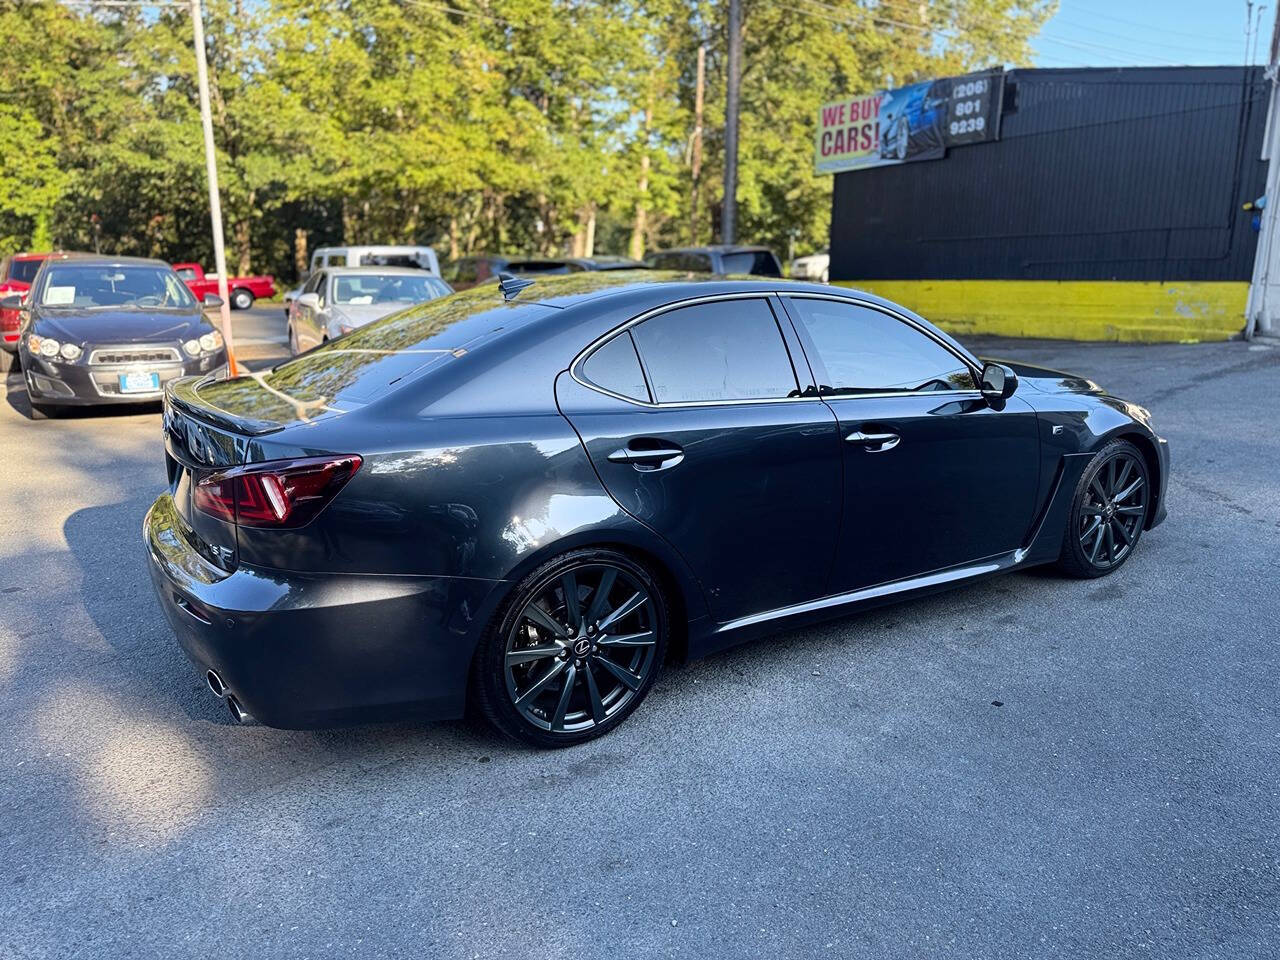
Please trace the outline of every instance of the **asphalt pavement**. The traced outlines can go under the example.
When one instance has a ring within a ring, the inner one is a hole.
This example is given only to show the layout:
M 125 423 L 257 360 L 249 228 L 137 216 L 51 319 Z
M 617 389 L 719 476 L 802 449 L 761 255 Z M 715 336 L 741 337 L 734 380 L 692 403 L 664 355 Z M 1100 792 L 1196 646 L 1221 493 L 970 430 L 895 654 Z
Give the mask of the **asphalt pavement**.
M 10 376 L 0 421 L 0 958 L 202 957 L 627 958 L 1274 958 L 1280 948 L 1280 590 L 1280 348 L 1240 343 L 1150 346 L 985 341 L 980 351 L 1081 372 L 1151 409 L 1173 452 L 1168 517 L 1116 576 L 1086 583 L 1030 571 L 771 638 L 665 673 L 640 711 L 610 736 L 578 748 L 541 754 L 513 745 L 470 723 L 401 723 L 313 733 L 235 725 L 178 648 L 153 598 L 140 537 L 141 518 L 164 481 L 157 410 L 116 410 L 32 423 L 19 376 Z M 273 305 L 243 316 L 244 341 L 283 339 L 283 313 Z

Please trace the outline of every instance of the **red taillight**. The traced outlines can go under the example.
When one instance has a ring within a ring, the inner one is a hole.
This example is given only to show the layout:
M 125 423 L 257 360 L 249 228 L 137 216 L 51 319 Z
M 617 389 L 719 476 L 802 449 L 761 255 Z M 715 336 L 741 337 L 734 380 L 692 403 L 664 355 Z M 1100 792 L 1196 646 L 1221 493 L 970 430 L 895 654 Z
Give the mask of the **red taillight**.
M 362 458 L 356 455 L 267 462 L 234 468 L 207 476 L 196 484 L 193 496 L 194 508 L 216 518 L 248 527 L 295 528 L 307 524 L 331 501 L 362 464 Z

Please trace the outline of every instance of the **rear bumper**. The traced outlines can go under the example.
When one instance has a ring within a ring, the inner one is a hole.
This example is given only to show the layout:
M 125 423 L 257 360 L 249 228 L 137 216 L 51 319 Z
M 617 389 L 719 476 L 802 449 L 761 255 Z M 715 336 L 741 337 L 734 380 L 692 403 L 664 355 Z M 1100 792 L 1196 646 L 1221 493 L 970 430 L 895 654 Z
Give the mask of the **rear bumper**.
M 188 542 L 170 494 L 163 495 L 154 503 L 143 524 L 151 577 L 163 609 L 186 654 L 202 671 L 214 669 L 253 718 L 274 727 L 309 728 L 411 715 L 441 720 L 462 715 L 472 651 L 482 626 L 475 616 L 500 581 L 444 577 L 300 574 L 242 565 L 230 574 L 208 563 Z

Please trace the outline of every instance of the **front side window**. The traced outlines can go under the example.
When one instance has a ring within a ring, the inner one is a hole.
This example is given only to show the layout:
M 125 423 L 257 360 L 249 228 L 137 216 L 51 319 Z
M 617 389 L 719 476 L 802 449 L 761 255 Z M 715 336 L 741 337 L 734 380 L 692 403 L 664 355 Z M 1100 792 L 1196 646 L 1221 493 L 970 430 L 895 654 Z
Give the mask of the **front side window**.
M 345 254 L 332 254 L 327 256 L 325 265 L 331 267 L 341 267 L 347 265 L 347 259 Z
M 651 318 L 631 328 L 635 343 L 649 376 L 655 403 L 772 399 L 798 395 L 798 386 L 782 336 L 767 300 L 751 298 L 711 302 L 674 309 Z
M 914 327 L 886 313 L 863 305 L 818 299 L 790 298 L 787 306 L 796 316 L 816 351 L 816 359 L 821 392 L 826 395 L 850 395 L 867 393 L 966 390 L 977 389 L 971 370 L 959 357 Z

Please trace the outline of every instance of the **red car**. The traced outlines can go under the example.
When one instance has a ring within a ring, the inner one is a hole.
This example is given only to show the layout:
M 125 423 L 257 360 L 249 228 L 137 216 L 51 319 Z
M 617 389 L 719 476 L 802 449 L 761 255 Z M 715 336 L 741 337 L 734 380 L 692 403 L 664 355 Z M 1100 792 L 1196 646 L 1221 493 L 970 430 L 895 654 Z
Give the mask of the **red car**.
M 248 309 L 257 298 L 271 298 L 275 296 L 276 290 L 273 275 L 255 275 L 242 277 L 228 277 L 227 282 L 230 306 L 235 309 Z M 195 263 L 177 263 L 172 265 L 176 273 L 185 283 L 198 300 L 202 301 L 206 294 L 218 295 L 218 281 L 216 277 L 207 276 L 201 266 Z
M 0 260 L 0 298 L 17 293 L 25 295 L 41 264 L 51 254 L 45 253 L 18 253 Z M 0 309 L 0 373 L 12 368 L 17 350 L 19 337 L 20 311 Z

